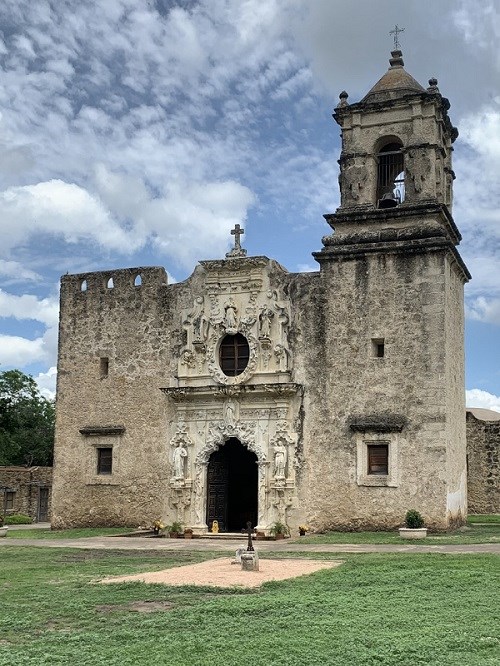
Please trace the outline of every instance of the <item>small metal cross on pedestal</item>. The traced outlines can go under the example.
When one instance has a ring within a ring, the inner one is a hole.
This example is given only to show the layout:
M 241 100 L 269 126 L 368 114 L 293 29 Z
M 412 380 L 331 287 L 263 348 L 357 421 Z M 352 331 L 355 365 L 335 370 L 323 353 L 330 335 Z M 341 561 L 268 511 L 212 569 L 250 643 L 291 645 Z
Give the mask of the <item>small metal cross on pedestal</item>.
M 406 28 L 399 28 L 397 24 L 396 23 L 394 30 L 391 30 L 389 34 L 394 36 L 394 50 L 399 50 L 401 46 L 398 37 L 399 33 L 404 32 Z
M 254 548 L 252 542 L 252 525 L 250 521 L 247 521 L 247 526 L 248 540 L 247 551 L 249 552 L 253 552 Z

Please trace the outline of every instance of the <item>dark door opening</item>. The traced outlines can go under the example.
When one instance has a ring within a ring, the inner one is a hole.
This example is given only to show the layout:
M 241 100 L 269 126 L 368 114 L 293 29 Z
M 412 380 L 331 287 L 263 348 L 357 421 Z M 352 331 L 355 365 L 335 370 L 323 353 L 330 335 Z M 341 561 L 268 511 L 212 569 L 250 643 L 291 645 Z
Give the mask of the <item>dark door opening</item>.
M 39 490 L 38 515 L 38 522 L 48 522 L 48 515 L 49 493 L 49 489 L 41 487 Z
M 257 490 L 258 468 L 256 455 L 250 451 L 236 438 L 231 438 L 210 456 L 207 472 L 207 523 L 210 530 L 214 519 L 219 522 L 219 531 L 228 532 L 238 532 L 246 528 L 247 521 L 251 521 L 253 527 L 257 522 Z

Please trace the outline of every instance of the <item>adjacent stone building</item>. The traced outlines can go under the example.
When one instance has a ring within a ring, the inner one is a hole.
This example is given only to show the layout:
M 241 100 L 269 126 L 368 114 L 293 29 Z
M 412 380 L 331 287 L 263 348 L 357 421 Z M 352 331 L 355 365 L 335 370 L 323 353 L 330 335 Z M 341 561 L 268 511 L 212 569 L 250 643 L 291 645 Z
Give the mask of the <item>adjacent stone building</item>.
M 52 467 L 33 466 L 29 467 L 17 466 L 0 466 L 0 516 L 6 516 L 21 514 L 29 516 L 35 522 L 45 522 L 50 519 L 51 503 Z
M 466 416 L 467 448 L 468 494 L 468 504 L 470 513 L 482 514 L 495 513 L 500 513 L 500 413 L 489 409 L 473 408 L 468 408 Z
M 201 261 L 186 282 L 169 285 L 163 267 L 143 267 L 62 277 L 53 509 L 53 526 L 150 524 L 156 518 L 178 521 L 203 533 L 217 520 L 222 531 L 240 530 L 248 520 L 267 531 L 278 520 L 295 527 L 303 522 L 317 531 L 329 528 L 391 528 L 400 524 L 408 508 L 419 509 L 430 527 L 444 529 L 463 522 L 467 511 L 463 333 L 463 286 L 470 276 L 456 248 L 462 238 L 452 218 L 452 143 L 458 135 L 448 116 L 449 105 L 432 78 L 426 90 L 405 71 L 400 51 L 393 51 L 389 70 L 361 101 L 350 104 L 344 91 L 333 116 L 343 132 L 340 165 L 341 207 L 325 217 L 332 230 L 315 256 L 320 270 L 307 274 L 290 273 L 267 256 L 247 257 L 236 226 L 234 249 L 223 259 Z

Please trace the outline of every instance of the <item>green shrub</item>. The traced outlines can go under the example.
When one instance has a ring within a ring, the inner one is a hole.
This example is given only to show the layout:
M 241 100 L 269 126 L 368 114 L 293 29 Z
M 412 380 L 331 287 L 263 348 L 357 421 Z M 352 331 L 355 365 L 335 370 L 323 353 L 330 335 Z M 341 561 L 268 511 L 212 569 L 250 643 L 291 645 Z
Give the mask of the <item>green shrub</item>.
M 270 533 L 275 536 L 278 534 L 282 534 L 286 536 L 290 536 L 290 531 L 288 525 L 279 521 L 276 521 L 270 528 Z
M 424 520 L 421 514 L 417 511 L 412 509 L 407 511 L 405 518 L 405 527 L 412 529 L 418 529 L 424 527 Z
M 171 525 L 167 525 L 165 529 L 169 533 L 182 533 L 183 529 L 181 523 L 177 521 L 174 521 Z
M 34 521 L 28 516 L 23 514 L 14 514 L 5 517 L 4 525 L 21 525 L 30 524 Z

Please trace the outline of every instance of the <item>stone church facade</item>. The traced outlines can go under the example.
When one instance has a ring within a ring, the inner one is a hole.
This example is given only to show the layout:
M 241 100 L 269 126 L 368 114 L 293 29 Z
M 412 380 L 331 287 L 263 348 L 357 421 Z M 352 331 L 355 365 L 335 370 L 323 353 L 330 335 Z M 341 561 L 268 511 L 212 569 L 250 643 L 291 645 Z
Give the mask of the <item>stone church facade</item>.
M 236 226 L 234 249 L 223 259 L 201 261 L 187 281 L 169 286 L 164 268 L 143 267 L 62 277 L 56 435 L 52 520 L 54 526 L 151 524 L 155 518 L 179 522 L 202 534 L 217 520 L 223 531 L 239 531 L 249 521 L 265 532 L 278 520 L 292 527 L 305 523 L 312 529 L 393 528 L 401 523 L 408 508 L 419 509 L 429 526 L 442 530 L 464 522 L 467 509 L 463 331 L 463 286 L 470 276 L 457 250 L 461 237 L 452 217 L 452 144 L 458 134 L 448 116 L 449 105 L 432 78 L 426 90 L 404 70 L 401 52 L 393 51 L 388 72 L 360 102 L 350 104 L 344 92 L 333 115 L 342 132 L 340 175 L 341 206 L 324 217 L 334 232 L 323 237 L 323 247 L 315 255 L 320 270 L 310 273 L 291 273 L 267 256 L 247 257 Z

